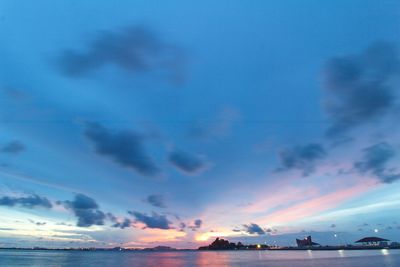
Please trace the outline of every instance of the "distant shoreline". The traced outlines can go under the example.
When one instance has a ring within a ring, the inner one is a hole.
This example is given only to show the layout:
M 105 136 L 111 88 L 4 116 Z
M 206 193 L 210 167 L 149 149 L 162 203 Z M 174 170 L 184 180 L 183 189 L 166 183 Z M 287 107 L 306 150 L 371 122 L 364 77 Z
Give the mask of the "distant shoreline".
M 26 248 L 4 247 L 0 247 L 0 250 L 30 251 L 79 251 L 94 252 L 98 251 L 100 252 L 104 251 L 115 252 L 185 252 L 189 251 L 193 252 L 202 251 L 214 251 L 220 252 L 229 251 L 233 251 L 237 252 L 242 251 L 331 251 L 354 250 L 381 250 L 385 249 L 390 250 L 395 250 L 400 249 L 400 246 L 392 247 L 363 247 L 359 246 L 349 247 L 327 246 L 325 247 L 317 247 L 303 248 L 291 247 L 271 248 L 249 249 L 238 249 L 234 250 L 224 249 L 216 250 L 208 249 L 210 250 L 188 249 L 175 249 L 165 250 L 143 249 L 120 249 L 94 248 Z

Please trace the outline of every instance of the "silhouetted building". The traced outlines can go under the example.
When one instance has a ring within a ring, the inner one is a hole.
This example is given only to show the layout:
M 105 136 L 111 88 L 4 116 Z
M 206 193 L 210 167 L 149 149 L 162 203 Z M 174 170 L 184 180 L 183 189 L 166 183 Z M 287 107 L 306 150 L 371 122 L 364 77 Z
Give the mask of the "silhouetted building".
M 300 239 L 296 239 L 297 246 L 300 248 L 316 246 L 319 246 L 320 244 L 313 242 L 311 236 L 309 236 L 301 240 Z
M 361 243 L 366 246 L 386 246 L 389 244 L 387 243 L 389 240 L 377 237 L 366 237 L 354 242 L 357 243 Z
M 200 250 L 233 250 L 252 249 L 256 250 L 260 249 L 264 250 L 269 248 L 267 245 L 263 244 L 243 245 L 240 241 L 236 244 L 224 239 L 216 238 L 211 244 L 207 246 L 203 246 L 198 248 Z
M 208 246 L 198 248 L 201 250 L 230 250 L 237 249 L 237 245 L 235 243 L 231 243 L 227 240 L 216 238 L 214 242 L 213 242 Z

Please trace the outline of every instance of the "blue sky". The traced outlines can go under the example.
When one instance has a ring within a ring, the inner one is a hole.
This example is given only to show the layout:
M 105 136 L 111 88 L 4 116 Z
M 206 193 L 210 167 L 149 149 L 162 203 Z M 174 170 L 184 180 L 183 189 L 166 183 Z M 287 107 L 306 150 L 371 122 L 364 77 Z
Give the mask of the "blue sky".
M 179 247 L 197 247 L 219 236 L 234 240 L 291 244 L 295 238 L 311 233 L 323 244 L 338 243 L 335 233 L 343 239 L 339 242 L 351 242 L 360 237 L 373 234 L 394 240 L 400 240 L 400 219 L 398 215 L 400 172 L 397 168 L 400 141 L 398 135 L 400 55 L 398 30 L 400 6 L 397 1 L 262 1 L 204 1 L 196 3 L 183 1 L 79 1 L 35 1 L 20 3 L 3 0 L 0 4 L 0 28 L 3 37 L 0 47 L 0 120 L 2 127 L 0 134 L 0 232 L 4 245 L 83 246 L 123 246 L 142 247 L 163 244 Z

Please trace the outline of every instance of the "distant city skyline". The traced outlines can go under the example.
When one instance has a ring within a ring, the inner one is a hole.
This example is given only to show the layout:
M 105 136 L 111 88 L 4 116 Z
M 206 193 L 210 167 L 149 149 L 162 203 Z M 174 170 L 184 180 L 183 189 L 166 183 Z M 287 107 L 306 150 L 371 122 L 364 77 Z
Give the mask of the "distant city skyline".
M 4 0 L 0 3 L 0 29 L 2 33 L 0 75 L 0 247 L 156 247 L 195 248 L 206 245 L 218 237 L 234 242 L 287 245 L 295 245 L 295 240 L 310 235 L 320 245 L 348 244 L 367 236 L 376 236 L 400 242 L 400 168 L 399 104 L 400 67 L 399 2 L 394 0 L 280 1 L 117 1 L 61 1 L 41 0 L 20 2 Z

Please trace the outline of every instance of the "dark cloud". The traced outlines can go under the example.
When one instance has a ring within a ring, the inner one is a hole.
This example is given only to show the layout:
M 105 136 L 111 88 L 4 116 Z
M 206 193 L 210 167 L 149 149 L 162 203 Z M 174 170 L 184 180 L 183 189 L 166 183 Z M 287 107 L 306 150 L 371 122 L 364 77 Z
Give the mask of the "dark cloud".
M 336 228 L 336 224 L 331 224 L 330 228 L 331 227 L 332 228 Z
M 133 223 L 130 219 L 126 218 L 124 218 L 121 220 L 119 219 L 111 213 L 107 213 L 106 215 L 108 219 L 112 222 L 113 222 L 112 227 L 117 228 L 124 229 L 129 227 L 132 226 L 132 222 Z
M 194 225 L 198 228 L 200 228 L 201 227 L 203 222 L 202 221 L 201 219 L 197 219 L 194 221 Z
M 329 61 L 325 69 L 325 86 L 327 90 L 326 111 L 332 122 L 327 132 L 328 136 L 339 136 L 356 127 L 364 124 L 378 120 L 395 108 L 395 87 L 390 83 L 393 76 L 399 74 L 400 68 L 400 62 L 398 52 L 393 45 L 386 43 L 376 43 L 359 55 L 353 55 L 335 58 Z
M 19 141 L 15 140 L 6 144 L 1 147 L 0 151 L 4 153 L 15 154 L 17 154 L 25 150 L 26 148 L 24 144 Z
M 135 132 L 129 131 L 125 131 L 113 132 L 97 123 L 87 123 L 86 126 L 85 135 L 94 143 L 96 152 L 101 155 L 107 156 L 122 166 L 134 169 L 141 174 L 148 176 L 155 176 L 159 171 L 158 167 L 153 162 L 149 156 L 147 155 L 143 145 L 143 137 Z
M 201 227 L 203 223 L 204 222 L 200 219 L 196 219 L 195 221 L 194 219 L 193 225 L 189 226 L 189 227 L 192 231 L 196 231 L 197 229 L 201 228 Z
M 33 220 L 29 219 L 29 223 L 30 221 L 33 225 L 34 224 L 38 226 L 42 226 L 48 224 L 45 222 L 37 222 Z
M 314 171 L 314 165 L 316 160 L 322 159 L 326 156 L 326 152 L 322 145 L 315 143 L 311 143 L 303 146 L 297 146 L 293 148 L 282 150 L 279 155 L 282 167 L 277 170 L 279 171 L 284 170 L 297 169 L 302 170 L 305 177 Z
M 171 223 L 167 218 L 165 215 L 161 215 L 154 212 L 153 211 L 151 215 L 149 215 L 135 211 L 129 211 L 128 213 L 132 215 L 135 218 L 136 222 L 140 222 L 146 225 L 147 228 L 168 229 L 172 229 L 171 224 Z
M 249 223 L 251 224 L 245 225 L 247 224 L 243 225 L 244 229 L 245 232 L 249 234 L 265 235 L 266 234 L 265 230 L 261 228 L 258 224 L 253 223 Z
M 153 72 L 167 76 L 174 83 L 183 81 L 183 74 L 185 59 L 182 49 L 170 44 L 164 42 L 159 36 L 149 29 L 145 27 L 130 27 L 116 31 L 103 31 L 98 33 L 96 37 L 92 39 L 85 49 L 81 50 L 64 50 L 58 58 L 57 63 L 61 72 L 68 77 L 75 78 L 86 77 L 95 71 L 107 66 L 115 67 L 133 74 Z
M 106 215 L 101 211 L 99 209 L 97 202 L 93 199 L 85 195 L 81 194 L 76 194 L 74 201 L 67 201 L 59 202 L 59 204 L 63 204 L 65 208 L 72 210 L 75 215 L 78 219 L 77 226 L 82 227 L 89 227 L 93 225 L 104 225 L 104 220 L 106 219 Z
M 264 230 L 266 231 L 264 232 L 269 233 L 275 234 L 279 231 L 276 229 L 268 228 Z
M 34 194 L 32 195 L 20 197 L 16 197 L 4 196 L 0 198 L 0 206 L 7 206 L 11 207 L 15 206 L 19 206 L 27 208 L 33 208 L 37 207 L 52 208 L 52 206 L 51 202 L 47 198 L 39 196 L 39 195 Z
M 168 158 L 170 163 L 174 165 L 177 169 L 187 174 L 193 175 L 198 173 L 206 169 L 207 167 L 207 163 L 202 159 L 198 156 L 187 153 L 180 150 L 175 150 L 171 152 L 170 153 Z
M 123 218 L 125 219 L 121 222 L 117 222 L 112 225 L 112 227 L 120 228 L 123 229 L 131 226 L 132 225 L 132 221 L 130 219 L 126 218 Z
M 180 231 L 184 231 L 185 227 L 186 229 L 186 224 L 183 222 L 182 221 L 179 225 Z
M 146 198 L 146 202 L 150 203 L 152 206 L 160 208 L 166 208 L 165 200 L 163 196 L 158 194 L 152 194 L 154 195 L 150 195 Z
M 394 173 L 392 169 L 388 169 L 387 164 L 391 159 L 395 157 L 396 153 L 393 147 L 386 143 L 382 142 L 366 148 L 362 151 L 364 152 L 362 160 L 354 163 L 354 167 L 362 174 L 371 174 L 377 177 L 381 182 L 386 183 L 390 183 L 400 179 L 400 173 Z

